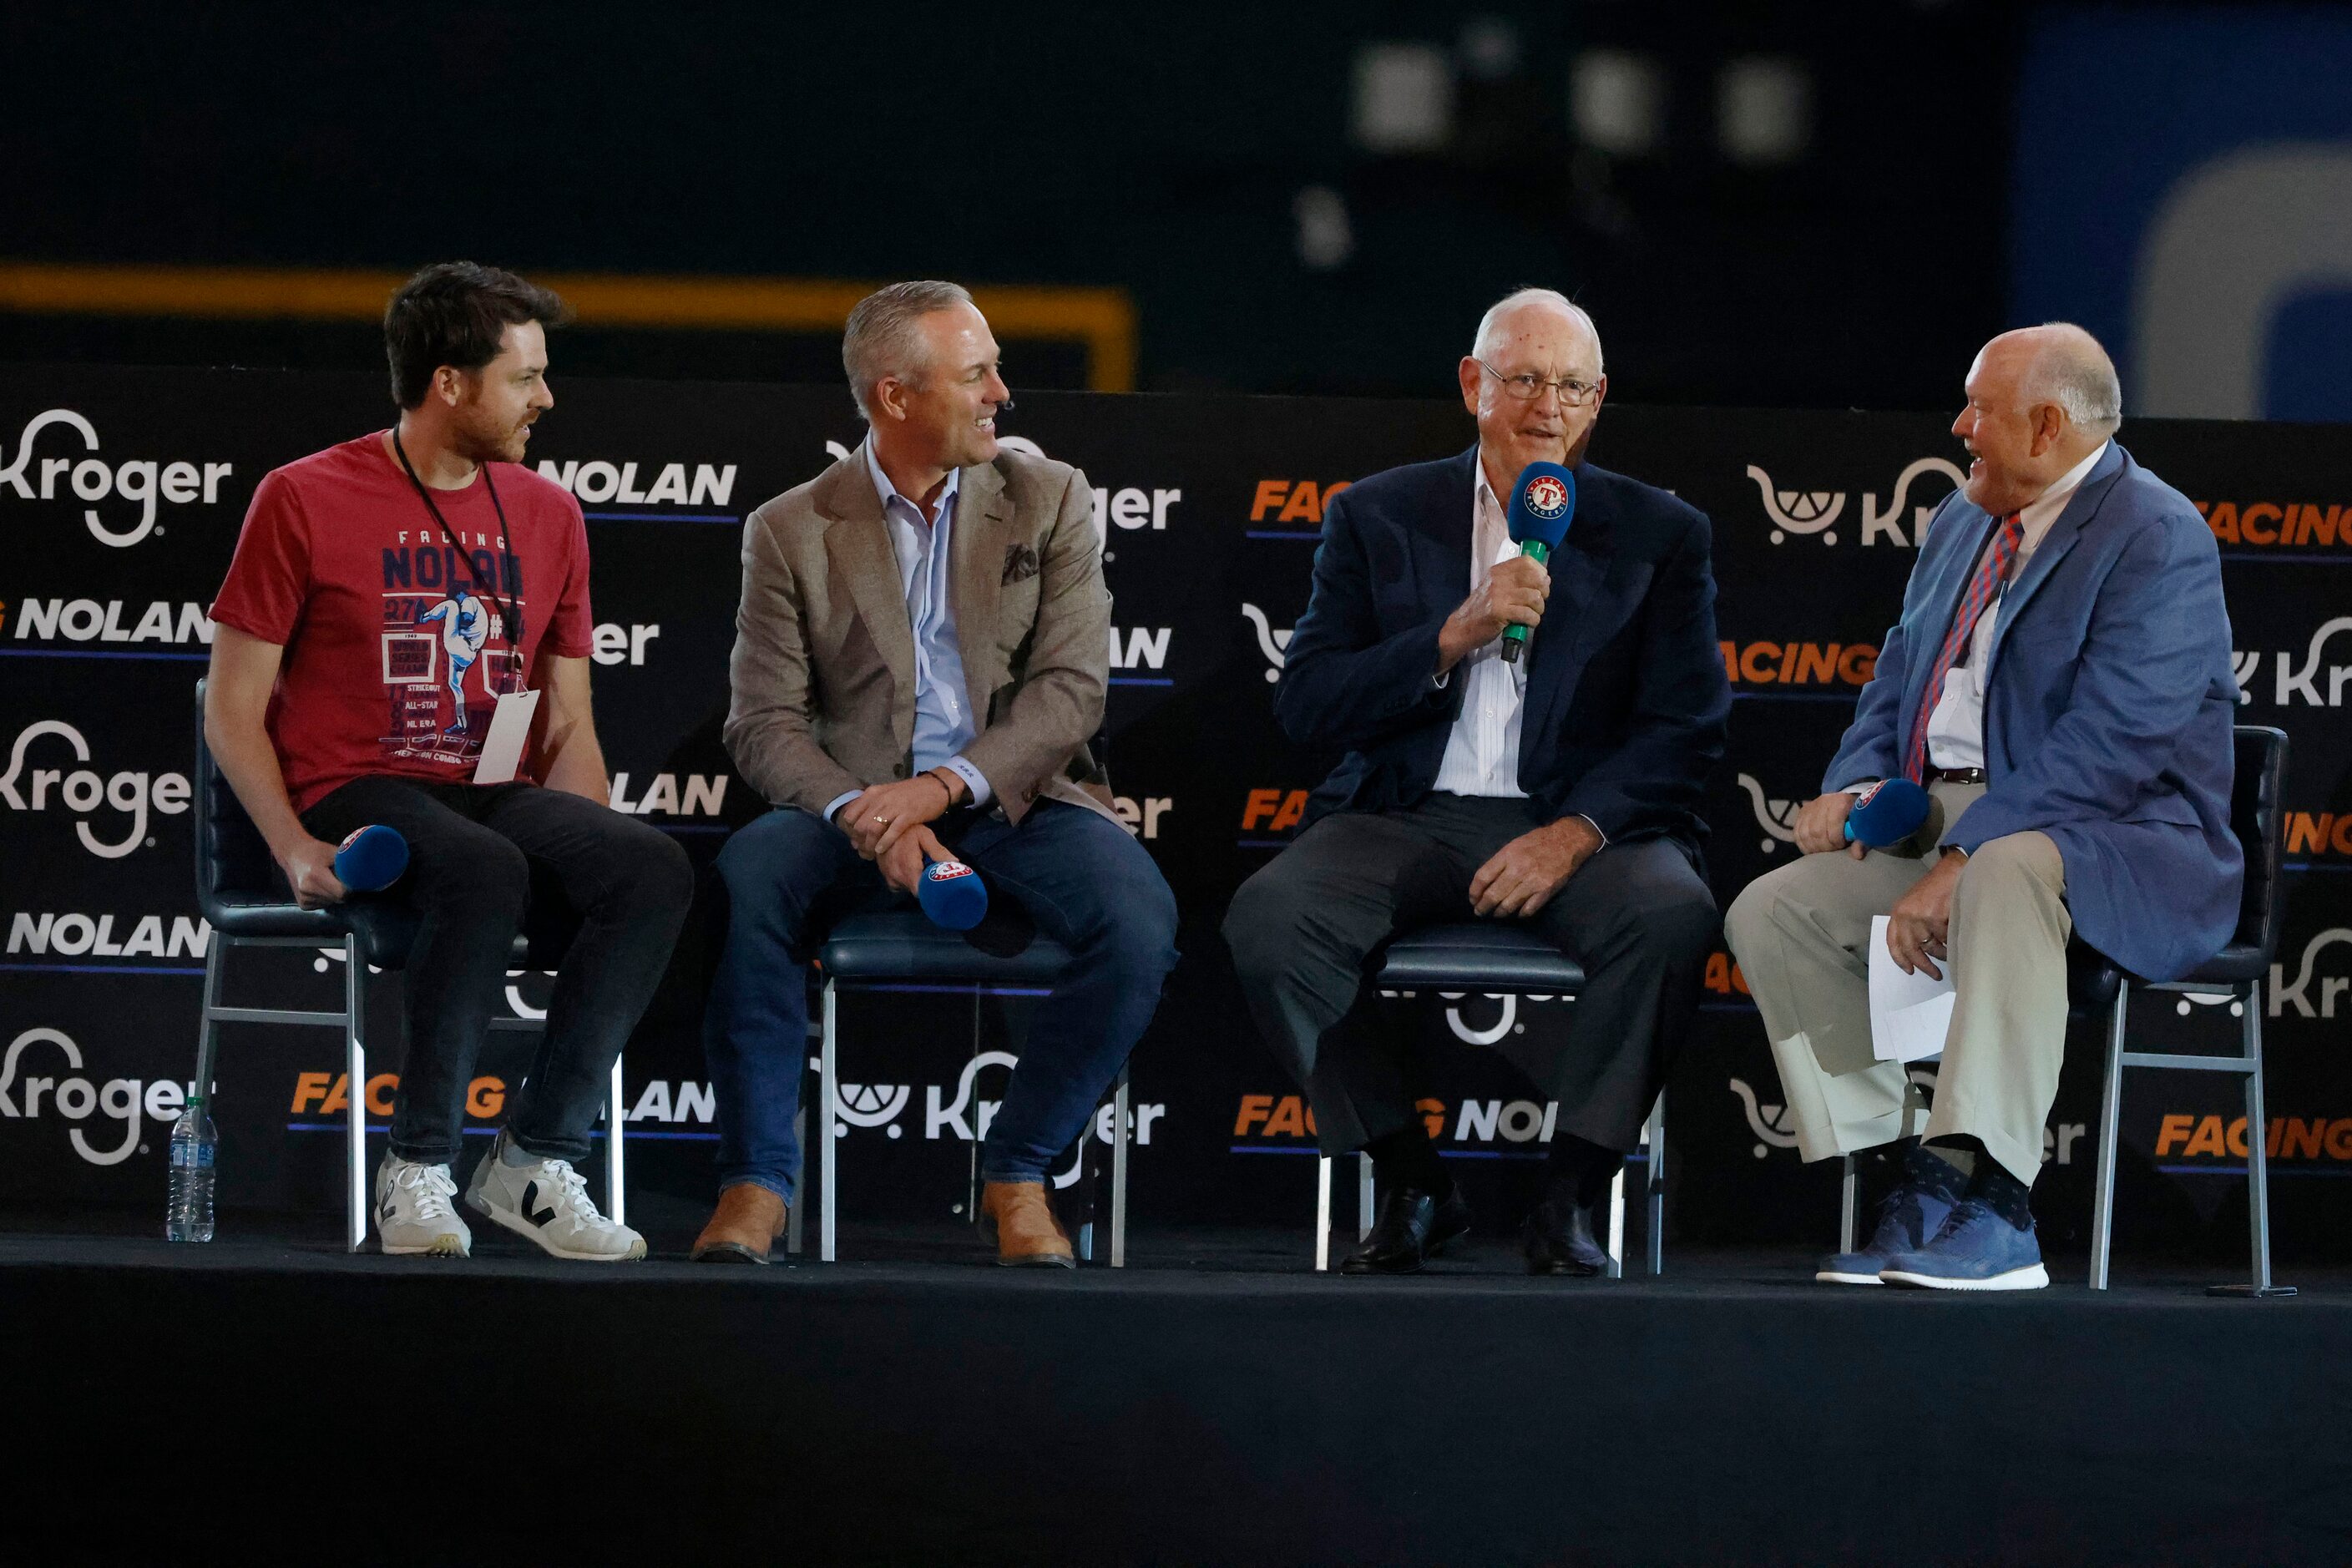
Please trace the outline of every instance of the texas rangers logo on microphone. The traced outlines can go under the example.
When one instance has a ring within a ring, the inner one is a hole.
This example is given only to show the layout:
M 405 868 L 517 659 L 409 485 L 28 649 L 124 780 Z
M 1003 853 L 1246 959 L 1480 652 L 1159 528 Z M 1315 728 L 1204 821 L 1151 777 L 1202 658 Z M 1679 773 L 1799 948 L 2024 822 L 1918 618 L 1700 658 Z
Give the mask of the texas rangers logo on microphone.
M 1571 505 L 1571 496 L 1567 485 L 1556 474 L 1539 473 L 1527 485 L 1523 493 L 1524 505 L 1532 515 L 1548 521 L 1562 517 Z

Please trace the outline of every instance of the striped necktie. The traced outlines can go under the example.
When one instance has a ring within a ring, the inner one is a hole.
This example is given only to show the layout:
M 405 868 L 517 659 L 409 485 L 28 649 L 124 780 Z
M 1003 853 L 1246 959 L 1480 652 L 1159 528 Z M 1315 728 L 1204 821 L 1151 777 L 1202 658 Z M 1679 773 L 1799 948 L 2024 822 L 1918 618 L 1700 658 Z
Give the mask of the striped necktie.
M 1993 602 L 2014 561 L 2021 538 L 2021 521 L 2014 511 L 1999 520 L 1999 532 L 1980 558 L 1929 673 L 1905 753 L 1905 774 L 1915 782 L 1926 783 L 1928 721 L 1940 699 L 1948 674 L 1965 652 L 1985 609 Z

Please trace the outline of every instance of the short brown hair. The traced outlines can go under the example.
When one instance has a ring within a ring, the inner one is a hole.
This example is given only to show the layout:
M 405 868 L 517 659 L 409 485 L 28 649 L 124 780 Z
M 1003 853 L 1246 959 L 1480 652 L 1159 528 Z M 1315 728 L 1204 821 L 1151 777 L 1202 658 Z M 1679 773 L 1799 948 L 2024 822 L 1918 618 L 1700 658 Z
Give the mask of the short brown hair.
M 570 310 L 557 295 L 506 270 L 466 261 L 434 264 L 417 272 L 393 296 L 384 316 L 384 333 L 394 401 L 402 409 L 416 408 L 425 397 L 436 372 L 444 365 L 477 371 L 498 356 L 506 327 L 529 321 L 555 326 L 571 319 Z

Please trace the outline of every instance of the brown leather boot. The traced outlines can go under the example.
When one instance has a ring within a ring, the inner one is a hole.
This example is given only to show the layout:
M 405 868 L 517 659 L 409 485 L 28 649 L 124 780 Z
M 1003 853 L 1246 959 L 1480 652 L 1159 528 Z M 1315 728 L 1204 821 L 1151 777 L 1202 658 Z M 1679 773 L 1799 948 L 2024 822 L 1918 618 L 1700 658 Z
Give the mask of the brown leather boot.
M 789 1211 L 783 1199 L 767 1188 L 748 1181 L 723 1188 L 715 1212 L 694 1244 L 691 1254 L 692 1261 L 768 1264 L 772 1242 L 785 1232 Z
M 1076 1268 L 1073 1248 L 1039 1182 L 1006 1183 L 985 1183 L 980 1211 L 996 1236 L 999 1266 Z

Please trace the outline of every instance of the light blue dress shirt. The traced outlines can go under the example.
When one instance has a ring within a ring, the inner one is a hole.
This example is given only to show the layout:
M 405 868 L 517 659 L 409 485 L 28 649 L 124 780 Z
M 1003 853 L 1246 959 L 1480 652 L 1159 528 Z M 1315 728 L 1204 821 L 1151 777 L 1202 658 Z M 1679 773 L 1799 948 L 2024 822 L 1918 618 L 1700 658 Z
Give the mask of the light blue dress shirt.
M 912 761 L 917 773 L 945 765 L 966 782 L 973 806 L 986 806 L 992 795 L 986 777 L 961 753 L 979 732 L 971 713 L 950 595 L 950 568 L 960 473 L 950 469 L 940 498 L 936 521 L 926 522 L 919 505 L 898 492 L 880 466 L 869 435 L 859 452 L 879 499 L 898 571 L 914 643 L 916 683 Z M 826 819 L 860 792 L 851 790 L 827 804 Z

